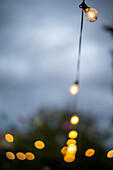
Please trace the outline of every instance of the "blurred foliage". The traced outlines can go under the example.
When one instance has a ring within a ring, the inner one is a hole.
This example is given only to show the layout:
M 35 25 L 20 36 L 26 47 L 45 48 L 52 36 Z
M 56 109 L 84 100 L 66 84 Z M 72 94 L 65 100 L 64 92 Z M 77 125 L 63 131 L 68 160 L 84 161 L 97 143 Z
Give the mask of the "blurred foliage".
M 43 170 L 66 170 L 71 169 L 69 170 L 82 169 L 91 169 L 100 168 L 109 170 L 113 169 L 113 159 L 108 159 L 106 155 L 106 149 L 104 146 L 103 142 L 108 138 L 109 134 L 107 133 L 105 134 L 100 132 L 98 128 L 97 121 L 93 118 L 87 114 L 80 113 L 79 117 L 80 119 L 78 126 L 70 124 L 70 119 L 71 115 L 68 110 L 46 109 L 41 109 L 37 114 L 37 115 L 31 118 L 28 123 L 29 125 L 27 130 L 19 131 L 15 127 L 7 131 L 14 135 L 15 139 L 13 144 L 8 143 L 4 140 L 4 136 L 5 132 L 2 132 L 0 136 L 1 140 L 0 141 L 0 170 L 28 170 L 34 169 Z M 68 163 L 64 162 L 63 157 L 60 152 L 61 148 L 66 144 L 68 133 L 71 129 L 76 129 L 79 134 L 77 140 L 78 152 L 77 150 L 76 160 L 72 163 Z M 21 161 L 16 158 L 13 160 L 8 160 L 5 155 L 6 151 L 10 151 L 14 153 L 21 152 L 25 153 L 27 152 L 31 152 L 35 154 L 35 160 L 31 161 L 25 160 Z M 34 142 L 38 140 L 42 140 L 46 145 L 44 149 L 39 150 L 34 147 Z M 94 148 L 96 152 L 94 156 L 89 158 L 85 157 L 85 151 L 89 148 Z

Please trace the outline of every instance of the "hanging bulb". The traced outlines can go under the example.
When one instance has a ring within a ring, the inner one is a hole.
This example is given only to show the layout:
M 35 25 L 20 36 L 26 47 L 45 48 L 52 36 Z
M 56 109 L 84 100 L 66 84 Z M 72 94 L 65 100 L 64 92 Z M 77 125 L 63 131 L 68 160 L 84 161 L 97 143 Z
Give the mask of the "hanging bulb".
M 78 93 L 78 82 L 75 82 L 70 88 L 70 90 L 69 90 L 72 95 L 77 95 Z
M 98 13 L 96 9 L 92 8 L 86 8 L 85 11 L 85 19 L 89 22 L 95 22 L 98 18 Z
M 89 22 L 95 22 L 98 18 L 98 11 L 96 9 L 88 7 L 83 1 L 79 6 L 79 7 L 83 9 L 85 13 L 85 19 Z

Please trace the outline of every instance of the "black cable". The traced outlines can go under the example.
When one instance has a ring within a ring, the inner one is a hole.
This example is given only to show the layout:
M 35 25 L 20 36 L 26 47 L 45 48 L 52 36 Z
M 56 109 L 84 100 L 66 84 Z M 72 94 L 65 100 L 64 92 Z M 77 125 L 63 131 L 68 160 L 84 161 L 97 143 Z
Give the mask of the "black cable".
M 78 56 L 77 69 L 77 73 L 76 82 L 79 82 L 79 72 L 80 66 L 80 62 L 81 56 L 80 58 L 81 52 L 81 46 L 82 38 L 83 24 L 83 15 L 84 13 L 82 9 L 81 22 L 80 35 L 79 41 L 79 45 Z M 84 1 L 83 0 L 83 2 L 84 2 Z

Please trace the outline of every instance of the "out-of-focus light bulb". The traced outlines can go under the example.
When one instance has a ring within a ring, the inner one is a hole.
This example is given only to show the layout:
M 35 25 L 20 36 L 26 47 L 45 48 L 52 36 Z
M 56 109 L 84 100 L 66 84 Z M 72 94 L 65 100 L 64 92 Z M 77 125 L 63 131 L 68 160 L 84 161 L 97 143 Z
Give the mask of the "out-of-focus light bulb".
M 19 152 L 17 153 L 16 154 L 17 158 L 20 160 L 25 160 L 26 159 L 26 155 L 24 153 L 20 152 Z
M 78 94 L 78 84 L 77 83 L 73 85 L 70 87 L 70 92 L 73 96 L 74 95 Z
M 93 149 L 89 149 L 85 152 L 85 156 L 90 157 L 94 155 L 95 154 L 95 150 Z
M 67 146 L 64 146 L 61 150 L 61 154 L 64 155 L 65 155 L 65 154 L 67 150 Z
M 74 144 L 70 144 L 69 146 L 68 144 L 67 152 L 65 153 L 70 154 L 75 154 L 77 150 L 77 146 Z
M 6 152 L 6 157 L 11 160 L 14 160 L 15 159 L 15 155 L 11 152 Z
M 27 152 L 26 154 L 25 152 L 26 159 L 29 160 L 34 160 L 35 159 L 35 155 L 33 153 L 29 152 Z
M 76 144 L 76 140 L 72 139 L 70 139 L 67 141 L 67 145 L 74 144 Z
M 77 131 L 73 131 L 75 130 L 71 131 L 70 130 L 68 137 L 73 139 L 77 137 L 78 135 Z
M 75 156 L 73 155 L 65 155 L 64 157 L 64 161 L 68 163 L 70 163 L 74 161 L 75 160 Z
M 78 123 L 79 121 L 79 120 L 78 116 L 74 115 L 76 116 L 72 116 L 71 119 L 71 124 L 75 124 L 74 125 Z
M 98 11 L 96 9 L 92 8 L 86 8 L 85 11 L 85 19 L 89 22 L 95 22 L 98 18 Z
M 113 150 L 110 150 L 107 154 L 108 159 L 109 158 L 113 158 Z
M 13 142 L 14 141 L 14 137 L 10 134 L 5 134 L 5 138 L 7 142 Z
M 45 146 L 44 142 L 42 141 L 36 141 L 34 144 L 37 149 L 43 149 Z

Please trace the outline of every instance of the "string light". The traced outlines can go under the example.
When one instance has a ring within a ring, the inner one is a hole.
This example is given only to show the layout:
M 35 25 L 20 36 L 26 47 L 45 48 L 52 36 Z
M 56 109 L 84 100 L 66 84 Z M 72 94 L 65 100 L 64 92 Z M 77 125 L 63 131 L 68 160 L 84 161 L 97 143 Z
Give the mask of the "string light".
M 10 152 L 6 152 L 6 157 L 11 160 L 14 160 L 15 158 L 15 157 L 14 153 Z
M 83 23 L 83 14 L 85 11 L 85 19 L 89 22 L 95 22 L 98 18 L 98 13 L 96 9 L 88 7 L 85 3 L 85 0 L 83 0 L 83 1 L 79 6 L 81 9 L 82 7 L 81 24 L 80 32 L 79 45 L 78 55 L 77 66 L 76 79 L 75 83 L 71 86 L 69 90 L 72 95 L 77 95 L 79 91 L 79 85 L 78 87 L 79 81 L 79 75 L 80 67 L 81 45 L 82 39 Z M 69 139 L 70 138 L 67 142 L 67 146 L 65 146 L 61 149 L 61 153 L 64 157 L 64 161 L 70 163 L 74 161 L 75 159 L 76 154 L 77 150 L 76 140 L 74 140 L 78 135 L 77 131 L 73 130 L 71 130 L 68 135 Z M 79 120 L 79 117 L 77 115 L 73 115 L 75 116 L 72 116 L 70 122 L 74 125 L 78 124 Z M 95 150 L 93 149 L 88 149 L 85 153 L 86 156 L 89 157 L 93 156 L 95 154 Z M 111 151 L 110 156 L 112 156 L 112 152 Z M 109 154 L 108 155 L 109 157 Z
M 27 152 L 26 154 L 25 152 L 26 159 L 29 160 L 30 160 L 30 161 L 35 159 L 35 155 L 33 153 L 29 152 Z
M 75 82 L 70 88 L 70 93 L 73 95 L 77 95 L 78 93 L 78 82 Z
M 107 154 L 108 159 L 109 158 L 113 158 L 113 150 L 110 150 Z
M 11 142 L 10 143 L 14 141 L 14 139 L 13 135 L 9 134 L 5 134 L 5 138 L 7 142 Z
M 85 13 L 85 19 L 89 22 L 95 22 L 98 18 L 98 13 L 96 9 L 88 7 L 83 1 L 79 6 L 79 7 L 83 9 Z
M 45 146 L 44 142 L 42 141 L 36 141 L 34 144 L 37 149 L 43 149 Z
M 76 124 L 79 122 L 79 117 L 75 115 L 76 116 L 72 116 L 71 119 L 71 124 L 75 125 Z
M 67 141 L 67 145 L 74 144 L 76 144 L 76 140 L 72 139 L 70 139 Z
M 70 131 L 68 136 L 70 137 L 68 138 L 76 138 L 78 135 L 77 131 L 73 130 L 71 131 Z
M 26 158 L 25 154 L 21 152 L 17 152 L 19 153 L 16 153 L 16 157 L 20 160 L 25 160 Z
M 94 155 L 95 151 L 94 149 L 89 149 L 85 152 L 85 156 L 90 157 L 92 157 Z

